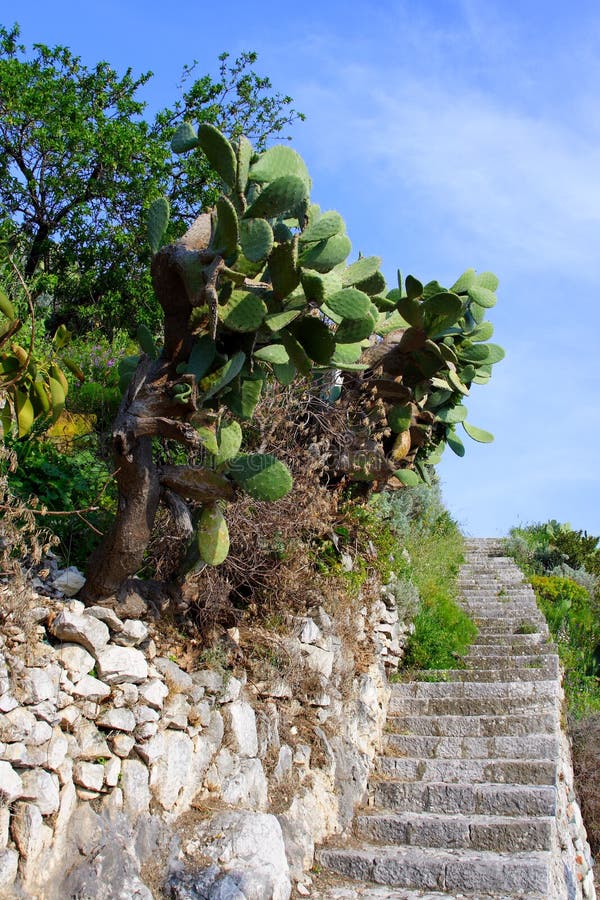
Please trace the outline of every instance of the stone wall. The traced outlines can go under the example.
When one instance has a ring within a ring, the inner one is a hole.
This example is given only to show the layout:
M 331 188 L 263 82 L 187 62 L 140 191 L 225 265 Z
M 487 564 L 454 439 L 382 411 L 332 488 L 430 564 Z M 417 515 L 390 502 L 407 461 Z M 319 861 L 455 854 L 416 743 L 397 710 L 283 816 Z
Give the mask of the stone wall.
M 0 895 L 10 897 L 57 898 L 149 898 L 156 896 L 286 900 L 294 882 L 300 894 L 308 894 L 315 843 L 347 826 L 365 790 L 367 775 L 384 727 L 388 693 L 384 669 L 395 669 L 401 657 L 405 629 L 398 623 L 394 584 L 386 586 L 373 607 L 360 609 L 354 623 L 351 648 L 323 607 L 312 608 L 306 617 L 292 621 L 282 644 L 306 679 L 291 686 L 284 677 L 252 684 L 241 667 L 233 673 L 204 667 L 188 672 L 174 659 L 158 654 L 152 626 L 69 598 L 69 579 L 55 571 L 53 597 L 32 594 L 21 624 L 4 625 L 0 641 Z

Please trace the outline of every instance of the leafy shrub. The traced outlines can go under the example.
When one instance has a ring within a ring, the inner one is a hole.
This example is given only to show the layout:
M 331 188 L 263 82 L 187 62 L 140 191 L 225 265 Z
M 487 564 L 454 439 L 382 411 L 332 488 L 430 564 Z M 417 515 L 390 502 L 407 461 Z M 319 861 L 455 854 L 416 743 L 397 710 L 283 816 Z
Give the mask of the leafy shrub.
M 43 525 L 56 534 L 60 540 L 59 553 L 67 563 L 83 566 L 98 539 L 97 532 L 101 532 L 108 526 L 115 503 L 115 493 L 111 476 L 107 466 L 87 448 L 71 453 L 64 453 L 48 442 L 37 440 L 11 442 L 10 448 L 15 454 L 17 461 L 16 471 L 7 471 L 8 484 L 13 494 L 26 502 L 33 498 L 33 503 L 38 511 L 42 508 L 60 513 L 73 512 L 73 515 L 43 515 Z M 74 510 L 82 510 L 81 514 L 74 514 Z

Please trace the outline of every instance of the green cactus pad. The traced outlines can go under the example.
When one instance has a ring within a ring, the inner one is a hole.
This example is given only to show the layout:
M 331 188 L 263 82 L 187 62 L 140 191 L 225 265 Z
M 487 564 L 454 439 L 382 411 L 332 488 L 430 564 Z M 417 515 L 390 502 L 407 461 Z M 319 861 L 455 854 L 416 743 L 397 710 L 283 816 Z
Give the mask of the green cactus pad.
M 442 357 L 446 362 L 450 362 L 457 367 L 458 364 L 458 358 L 452 346 L 448 345 L 444 343 L 441 343 L 438 345 L 440 353 Z
M 167 198 L 163 197 L 159 197 L 153 201 L 148 210 L 147 223 L 147 231 L 149 243 L 153 253 L 157 253 L 161 246 L 164 235 L 169 221 L 170 213 L 170 207 Z
M 335 341 L 339 344 L 354 343 L 362 340 L 368 337 L 373 333 L 375 326 L 375 320 L 373 316 L 369 315 L 359 320 L 350 320 L 346 319 L 342 321 L 335 334 Z
M 489 355 L 489 346 L 480 343 L 467 346 L 462 345 L 457 347 L 457 352 L 461 360 L 474 363 L 487 362 Z
M 284 386 L 290 385 L 294 380 L 298 371 L 292 362 L 289 362 L 283 365 L 275 364 L 273 366 L 273 372 L 278 382 Z
M 312 367 L 311 361 L 303 347 L 293 334 L 286 330 L 282 330 L 280 334 L 281 339 L 289 355 L 291 361 L 297 369 L 303 375 L 308 375 Z
M 387 418 L 390 428 L 397 433 L 401 433 L 407 430 L 410 426 L 412 419 L 412 409 L 410 405 L 394 405 L 387 412 Z
M 431 393 L 428 398 L 427 405 L 427 409 L 435 409 L 443 405 L 452 395 L 452 391 L 448 389 L 440 389 Z
M 413 300 L 422 297 L 424 289 L 422 283 L 411 275 L 406 276 L 405 287 L 407 299 Z
M 241 486 L 244 491 L 256 499 L 270 501 L 278 500 L 285 496 L 292 488 L 292 477 L 287 467 L 271 454 L 242 454 L 230 462 L 229 473 L 233 480 Z
M 333 236 L 344 232 L 345 228 L 344 222 L 340 214 L 335 211 L 326 211 L 303 231 L 299 236 L 300 243 L 313 243 L 328 239 Z
M 476 279 L 476 284 L 478 287 L 487 289 L 492 292 L 496 291 L 499 285 L 499 280 L 495 274 L 491 272 L 481 272 Z
M 436 416 L 438 420 L 446 424 L 457 424 L 462 422 L 466 419 L 467 413 L 467 409 L 461 405 L 449 407 L 437 411 Z
M 292 326 L 293 334 L 304 349 L 309 358 L 321 365 L 328 365 L 336 347 L 336 343 L 332 333 L 324 322 L 313 316 L 306 316 Z
M 203 562 L 212 566 L 220 565 L 227 557 L 229 550 L 230 542 L 227 524 L 222 512 L 216 504 L 212 504 L 203 509 L 198 525 L 197 538 L 198 551 Z
M 190 373 L 194 375 L 198 381 L 204 377 L 209 370 L 216 356 L 216 346 L 210 335 L 203 335 L 196 339 L 193 345 L 188 361 L 179 368 L 177 370 L 179 374 Z
M 359 259 L 346 268 L 342 276 L 344 287 L 355 285 L 368 279 L 376 274 L 381 264 L 381 258 L 373 256 Z
M 272 344 L 261 348 L 254 353 L 255 358 L 271 364 L 286 365 L 289 361 L 289 355 L 283 344 Z
M 294 233 L 289 226 L 280 220 L 275 223 L 273 227 L 274 238 L 276 242 L 282 243 L 290 241 L 294 238 Z
M 218 433 L 218 451 L 215 458 L 215 464 L 218 466 L 237 456 L 239 452 L 242 442 L 242 429 L 237 421 L 233 421 L 228 424 L 220 426 Z
M 327 297 L 342 290 L 342 282 L 341 277 L 338 272 L 332 271 L 325 273 L 319 273 L 311 269 L 301 269 L 301 279 L 305 295 L 309 299 L 319 302 L 325 301 Z
M 419 328 L 423 328 L 423 320 L 422 303 L 414 298 L 405 297 L 398 301 L 397 305 L 398 311 L 404 320 L 414 327 Z
M 483 322 L 474 329 L 475 330 L 469 332 L 468 335 L 469 339 L 474 342 L 481 342 L 488 341 L 493 335 L 494 331 L 494 327 L 491 322 Z
M 409 324 L 396 309 L 394 311 L 387 315 L 385 317 L 382 321 L 378 321 L 376 326 L 377 334 L 384 336 L 398 330 L 409 328 Z
M 382 295 L 372 295 L 372 300 L 380 312 L 388 313 L 396 310 L 396 303 L 393 301 Z
M 242 332 L 256 331 L 262 324 L 267 313 L 267 306 L 259 295 L 240 291 L 233 291 L 231 296 L 227 303 L 218 309 L 218 315 L 224 326 L 233 331 Z
M 268 264 L 274 296 L 279 299 L 283 300 L 293 292 L 300 282 L 300 271 L 297 265 L 297 249 L 295 243 L 284 243 L 273 248 L 270 254 Z
M 421 310 L 423 318 L 423 326 L 428 335 L 436 335 L 455 324 L 463 313 L 463 305 L 461 300 L 455 293 L 446 292 L 433 295 L 422 303 Z
M 242 379 L 239 387 L 233 388 L 227 393 L 224 399 L 227 406 L 233 414 L 242 419 L 247 420 L 251 419 L 253 415 L 261 395 L 264 383 L 262 377 L 256 377 Z
M 490 379 L 491 379 L 491 375 L 486 373 L 480 374 L 478 371 L 473 379 L 473 383 L 479 384 L 483 385 L 489 383 Z
M 240 351 L 233 356 L 221 367 L 214 372 L 202 379 L 199 383 L 199 389 L 204 395 L 204 400 L 208 400 L 217 394 L 239 374 L 246 360 L 246 354 Z
M 476 372 L 475 366 L 473 364 L 469 363 L 458 371 L 458 374 L 461 382 L 466 385 L 472 381 L 475 376 Z
M 356 343 L 336 344 L 335 350 L 330 361 L 333 367 L 341 368 L 356 363 L 360 358 L 363 351 L 363 347 L 361 341 Z
M 489 432 L 471 425 L 471 424 L 463 420 L 462 425 L 467 434 L 474 440 L 481 443 L 492 443 L 495 437 Z
M 468 309 L 470 315 L 474 323 L 477 325 L 482 323 L 485 317 L 486 313 L 486 308 L 474 302 L 470 302 Z
M 235 153 L 228 139 L 213 125 L 203 122 L 198 129 L 198 144 L 204 152 L 211 166 L 229 187 L 234 187 L 236 183 L 237 163 Z
M 309 188 L 311 183 L 307 168 L 301 156 L 289 146 L 279 144 L 272 147 L 260 154 L 259 158 L 250 168 L 249 179 L 260 184 L 271 183 L 282 177 L 293 176 L 300 178 Z
M 441 462 L 442 458 L 446 445 L 446 441 L 442 440 L 432 451 L 427 457 L 425 461 L 428 466 L 433 466 L 437 465 Z
M 470 287 L 476 283 L 477 277 L 475 269 L 471 268 L 465 271 L 450 288 L 451 291 L 457 293 L 465 293 Z
M 307 199 L 308 195 L 307 183 L 297 175 L 286 175 L 267 184 L 245 213 L 245 218 L 273 218 L 291 210 Z
M 484 308 L 491 308 L 496 305 L 497 299 L 494 293 L 487 288 L 474 285 L 468 289 L 469 298 L 476 304 Z
M 312 244 L 300 254 L 299 261 L 301 266 L 323 273 L 328 273 L 336 266 L 345 261 L 351 250 L 351 243 L 346 234 L 337 234 L 327 240 Z
M 145 354 L 155 361 L 158 357 L 158 350 L 152 334 L 146 325 L 142 323 L 138 327 L 136 335 L 138 343 Z
M 353 285 L 358 289 L 369 295 L 374 299 L 378 295 L 384 295 L 387 289 L 387 285 L 383 274 L 381 271 L 377 271 L 374 275 Z
M 206 426 L 201 426 L 196 428 L 197 433 L 202 443 L 202 444 L 209 453 L 215 456 L 219 453 L 219 447 L 217 437 L 214 430 Z
M 295 309 L 271 314 L 266 316 L 264 324 L 274 333 L 278 332 L 287 326 L 301 315 L 301 310 Z
M 418 485 L 422 483 L 422 480 L 418 473 L 411 469 L 399 469 L 394 472 L 394 476 L 403 484 L 410 487 Z
M 458 392 L 468 397 L 469 390 L 465 384 L 460 379 L 456 372 L 450 370 L 447 376 L 451 386 L 455 388 Z
M 239 138 L 236 150 L 237 171 L 236 172 L 236 190 L 241 196 L 245 193 L 247 185 L 251 159 L 253 154 L 253 149 L 249 140 L 243 135 Z
M 487 357 L 485 361 L 488 364 L 495 364 L 499 362 L 505 358 L 505 352 L 503 348 L 496 344 L 490 343 L 485 345 L 488 352 Z
M 265 259 L 271 251 L 274 242 L 273 233 L 270 225 L 265 219 L 257 218 L 242 219 L 239 225 L 240 244 L 245 257 L 251 262 L 258 262 Z
M 236 211 L 230 200 L 222 194 L 217 201 L 216 205 L 217 217 L 217 223 L 212 242 L 214 249 L 225 257 L 229 257 L 236 253 L 238 241 L 238 219 Z
M 369 296 L 356 288 L 345 288 L 327 298 L 327 308 L 343 319 L 354 320 L 364 319 L 371 311 L 371 301 Z
M 171 150 L 177 154 L 183 153 L 195 148 L 198 144 L 198 138 L 195 130 L 191 123 L 183 121 L 178 127 L 171 141 Z
M 448 445 L 457 456 L 462 457 L 465 455 L 465 448 L 463 443 L 455 431 L 454 426 L 447 429 L 446 440 Z

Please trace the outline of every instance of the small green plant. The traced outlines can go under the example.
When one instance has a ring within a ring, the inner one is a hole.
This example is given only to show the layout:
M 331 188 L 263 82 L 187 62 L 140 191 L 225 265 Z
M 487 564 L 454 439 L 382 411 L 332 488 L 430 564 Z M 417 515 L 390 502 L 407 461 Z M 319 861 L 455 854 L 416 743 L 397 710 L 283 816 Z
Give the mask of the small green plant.
M 532 623 L 528 622 L 522 622 L 518 627 L 515 632 L 515 634 L 523 635 L 527 635 L 537 633 L 538 629 L 537 626 Z

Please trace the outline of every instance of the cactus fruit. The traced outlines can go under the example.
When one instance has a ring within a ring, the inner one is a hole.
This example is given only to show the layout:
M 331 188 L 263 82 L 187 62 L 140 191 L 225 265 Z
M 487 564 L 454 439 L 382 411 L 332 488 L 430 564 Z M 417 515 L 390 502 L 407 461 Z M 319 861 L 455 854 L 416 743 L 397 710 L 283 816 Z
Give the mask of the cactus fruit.
M 236 185 L 237 163 L 235 153 L 229 141 L 216 127 L 208 123 L 202 123 L 198 130 L 198 144 L 205 154 L 211 166 L 230 189 Z
M 175 132 L 171 141 L 171 150 L 177 154 L 183 153 L 195 148 L 198 144 L 198 138 L 195 130 L 191 123 L 184 121 L 179 126 Z
M 161 246 L 164 235 L 169 221 L 170 213 L 169 201 L 164 197 L 159 197 L 153 201 L 148 210 L 147 223 L 147 230 L 148 238 L 152 252 L 157 253 Z
M 289 146 L 278 144 L 261 153 L 256 162 L 250 167 L 249 180 L 262 184 L 271 183 L 280 178 L 291 175 L 300 178 L 310 188 L 311 180 L 306 166 L 301 156 Z
M 288 468 L 271 454 L 241 454 L 229 462 L 229 474 L 242 489 L 256 499 L 272 501 L 280 499 L 292 489 L 292 477 Z
M 257 262 L 266 258 L 272 250 L 274 240 L 272 228 L 265 219 L 257 218 L 250 219 L 242 219 L 239 226 L 240 245 L 246 258 L 252 262 Z
M 269 182 L 246 211 L 245 218 L 273 218 L 292 210 L 308 198 L 308 188 L 306 182 L 300 177 L 296 175 L 286 175 Z
M 263 322 L 267 312 L 267 307 L 264 301 L 257 294 L 238 291 L 233 291 L 227 303 L 218 309 L 218 316 L 223 325 L 232 331 L 243 332 L 249 332 L 257 330 Z
M 229 552 L 230 542 L 227 524 L 222 512 L 217 504 L 211 504 L 203 509 L 198 525 L 197 538 L 198 551 L 203 562 L 212 566 L 220 565 L 226 558 Z
M 313 243 L 328 239 L 339 233 L 344 232 L 345 228 L 344 221 L 338 212 L 334 211 L 327 211 L 314 220 L 299 236 L 300 244 Z
M 327 240 L 310 245 L 299 255 L 299 262 L 302 267 L 315 270 L 321 273 L 328 273 L 335 267 L 346 260 L 351 251 L 351 243 L 346 234 L 337 234 Z
M 370 297 L 361 291 L 354 288 L 345 288 L 327 298 L 327 308 L 343 319 L 357 320 L 362 319 L 370 313 L 371 303 Z
M 355 285 L 368 279 L 375 275 L 378 271 L 382 260 L 378 257 L 372 256 L 368 257 L 360 258 L 345 269 L 342 278 L 344 287 Z

